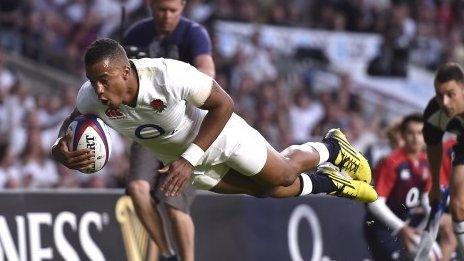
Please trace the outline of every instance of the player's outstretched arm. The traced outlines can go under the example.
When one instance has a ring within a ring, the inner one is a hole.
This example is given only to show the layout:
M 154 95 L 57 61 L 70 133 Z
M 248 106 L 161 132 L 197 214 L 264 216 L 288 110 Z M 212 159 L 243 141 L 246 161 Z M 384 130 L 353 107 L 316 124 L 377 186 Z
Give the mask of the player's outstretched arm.
M 208 111 L 208 112 L 203 120 L 198 134 L 189 148 L 182 155 L 179 159 L 170 164 L 167 168 L 160 171 L 168 174 L 168 176 L 163 184 L 162 183 L 161 189 L 168 196 L 174 196 L 179 195 L 182 188 L 190 176 L 195 165 L 196 165 L 203 154 L 211 145 L 221 132 L 232 115 L 234 108 L 234 104 L 232 99 L 214 80 L 210 94 L 203 104 L 200 108 Z
M 68 145 L 72 137 L 70 133 L 66 133 L 69 125 L 76 116 L 80 115 L 79 111 L 75 108 L 68 117 L 64 120 L 60 129 L 58 137 L 56 141 L 53 145 L 51 149 L 51 154 L 53 158 L 65 166 L 71 169 L 81 169 L 86 167 L 94 161 L 93 156 L 94 156 L 89 149 L 82 150 L 70 151 Z
M 441 197 L 440 184 L 440 170 L 443 152 L 442 142 L 435 144 L 427 144 L 427 154 L 430 166 L 430 170 L 432 175 L 432 186 L 429 195 L 430 203 L 431 205 L 436 204 L 440 201 Z

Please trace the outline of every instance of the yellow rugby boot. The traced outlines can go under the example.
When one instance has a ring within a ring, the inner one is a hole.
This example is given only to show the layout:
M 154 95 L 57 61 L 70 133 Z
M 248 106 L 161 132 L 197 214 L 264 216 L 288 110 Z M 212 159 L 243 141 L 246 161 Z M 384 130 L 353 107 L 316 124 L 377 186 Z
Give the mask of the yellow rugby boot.
M 357 180 L 353 180 L 347 177 L 343 176 L 336 167 L 327 164 L 319 166 L 316 172 L 316 175 L 325 175 L 331 180 L 336 190 L 327 194 L 339 197 L 343 197 L 356 200 L 363 202 L 368 203 L 375 201 L 378 197 L 377 193 L 373 187 L 367 183 L 362 181 Z
M 338 143 L 340 149 L 333 163 L 336 166 L 341 170 L 343 170 L 349 174 L 354 180 L 358 180 L 370 183 L 372 178 L 371 171 L 369 164 L 366 158 L 350 144 L 343 133 L 338 129 L 330 129 L 322 141 L 327 143 L 330 139 Z

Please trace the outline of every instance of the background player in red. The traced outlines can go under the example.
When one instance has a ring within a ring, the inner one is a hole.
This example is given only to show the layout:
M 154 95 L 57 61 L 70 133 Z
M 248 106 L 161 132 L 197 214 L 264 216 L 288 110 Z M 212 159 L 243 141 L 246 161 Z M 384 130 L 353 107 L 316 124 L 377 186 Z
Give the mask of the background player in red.
M 423 120 L 421 114 L 413 114 L 405 117 L 400 125 L 400 129 L 405 145 L 393 151 L 384 160 L 375 171 L 375 187 L 379 196 L 378 200 L 368 205 L 368 213 L 366 218 L 365 233 L 371 252 L 375 260 L 393 260 L 398 259 L 402 260 L 411 258 L 420 233 L 419 226 L 426 216 L 428 205 L 427 194 L 431 185 L 431 179 L 427 159 L 424 150 L 424 141 L 422 136 Z

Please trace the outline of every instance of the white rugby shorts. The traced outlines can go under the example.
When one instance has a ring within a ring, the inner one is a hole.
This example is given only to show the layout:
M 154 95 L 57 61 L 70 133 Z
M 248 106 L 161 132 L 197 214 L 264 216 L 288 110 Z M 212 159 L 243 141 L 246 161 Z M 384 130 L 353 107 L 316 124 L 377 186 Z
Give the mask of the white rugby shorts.
M 218 184 L 220 180 L 224 177 L 231 168 L 246 176 L 251 176 L 255 175 L 261 171 L 265 164 L 267 159 L 267 142 L 263 136 L 256 130 L 250 126 L 239 116 L 234 113 L 231 117 L 218 137 L 208 149 L 200 160 L 200 164 L 195 168 L 191 178 L 192 185 L 197 189 L 208 190 Z

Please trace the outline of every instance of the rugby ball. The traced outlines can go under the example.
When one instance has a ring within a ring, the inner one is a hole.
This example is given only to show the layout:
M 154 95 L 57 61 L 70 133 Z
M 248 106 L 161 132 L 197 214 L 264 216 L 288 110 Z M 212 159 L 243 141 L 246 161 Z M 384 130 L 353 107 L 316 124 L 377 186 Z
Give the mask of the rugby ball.
M 72 137 L 70 143 L 68 146 L 71 151 L 86 149 L 89 149 L 94 152 L 95 158 L 95 162 L 88 168 L 79 170 L 82 172 L 88 174 L 96 173 L 104 167 L 109 160 L 111 149 L 111 141 L 108 127 L 101 119 L 94 115 L 80 115 L 74 119 L 68 127 L 68 132 L 70 132 Z

